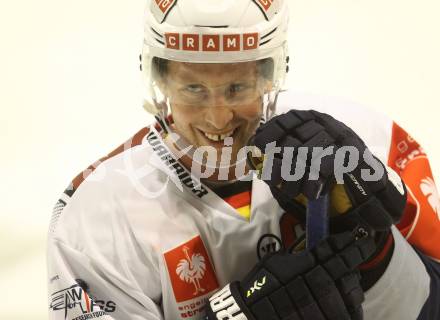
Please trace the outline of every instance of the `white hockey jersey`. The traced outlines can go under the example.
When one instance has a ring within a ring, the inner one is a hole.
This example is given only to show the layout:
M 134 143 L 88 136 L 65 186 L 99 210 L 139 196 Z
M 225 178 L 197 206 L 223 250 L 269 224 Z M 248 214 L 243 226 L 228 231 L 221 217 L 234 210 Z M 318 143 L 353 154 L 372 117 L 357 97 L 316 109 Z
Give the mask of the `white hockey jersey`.
M 265 253 L 276 250 L 281 246 L 280 219 L 283 213 L 264 182 L 253 178 L 251 213 L 249 222 L 233 208 L 204 185 L 198 189 L 191 175 L 167 148 L 154 125 L 141 130 L 125 144 L 78 176 L 62 195 L 55 208 L 50 227 L 48 243 L 49 309 L 50 319 L 130 319 L 134 320 L 173 319 L 201 319 L 207 298 L 228 283 L 242 278 Z M 426 254 L 438 258 L 429 241 L 420 238 L 419 224 L 432 223 L 432 218 L 428 198 L 423 198 L 409 185 L 414 204 L 399 228 L 403 234 L 393 227 L 395 248 L 389 267 L 383 276 L 366 294 L 364 305 L 365 320 L 416 319 L 429 294 L 429 277 L 424 266 L 404 236 L 420 247 Z M 413 140 L 406 141 L 406 150 L 399 141 L 401 152 L 395 156 L 394 144 L 396 125 L 386 117 L 352 104 L 332 101 L 324 98 L 282 93 L 278 102 L 279 113 L 292 109 L 313 109 L 331 114 L 351 127 L 380 159 L 391 166 L 404 177 L 407 169 L 412 163 L 426 158 L 417 144 L 418 155 Z M 437 219 L 436 231 L 440 229 Z M 415 174 L 406 174 L 413 179 Z M 423 176 L 419 181 L 430 178 Z

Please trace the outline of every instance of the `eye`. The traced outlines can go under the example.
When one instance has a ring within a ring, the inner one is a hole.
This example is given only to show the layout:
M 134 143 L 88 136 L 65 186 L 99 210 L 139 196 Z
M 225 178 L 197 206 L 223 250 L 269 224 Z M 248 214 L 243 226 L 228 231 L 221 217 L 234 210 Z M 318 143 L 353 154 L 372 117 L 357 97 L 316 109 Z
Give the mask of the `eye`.
M 203 85 L 197 84 L 189 84 L 184 87 L 183 90 L 189 93 L 194 93 L 196 94 L 201 93 L 205 91 L 205 87 Z
M 232 95 L 240 92 L 246 89 L 248 87 L 244 84 L 240 83 L 234 83 L 236 84 L 231 84 L 229 87 L 229 91 Z

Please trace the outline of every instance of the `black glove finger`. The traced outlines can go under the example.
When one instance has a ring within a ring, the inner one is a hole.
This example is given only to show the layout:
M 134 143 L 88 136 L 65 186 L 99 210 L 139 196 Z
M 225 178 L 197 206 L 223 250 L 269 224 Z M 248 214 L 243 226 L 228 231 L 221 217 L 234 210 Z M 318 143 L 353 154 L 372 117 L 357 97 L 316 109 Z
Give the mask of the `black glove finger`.
M 264 130 L 259 130 L 253 139 L 253 142 L 267 157 L 264 163 L 261 178 L 270 186 L 279 188 L 288 181 L 290 185 L 288 196 L 294 197 L 299 194 L 294 190 L 299 190 L 301 185 L 301 180 L 305 177 L 301 174 L 295 179 L 295 168 L 302 165 L 302 171 L 305 171 L 307 154 L 305 156 L 305 160 L 299 164 L 297 160 L 298 147 L 302 145 L 302 142 L 294 138 L 279 125 L 276 118 L 270 120 L 270 122 L 265 124 Z M 281 152 L 276 152 L 275 147 L 281 147 Z M 269 148 L 268 144 L 274 142 L 275 140 L 276 144 Z M 273 152 L 273 156 L 269 156 L 267 155 Z
M 366 236 L 356 240 L 355 244 L 359 250 L 360 253 L 362 257 L 363 262 L 367 261 L 376 250 L 377 248 L 375 240 L 372 236 Z
M 303 319 L 326 320 L 318 305 L 316 301 L 303 278 L 298 277 L 287 285 L 286 289 L 289 295 L 292 299 L 297 308 L 299 313 Z
M 338 279 L 342 277 L 347 273 L 350 272 L 350 268 L 347 265 L 342 257 L 338 255 L 336 255 L 327 261 L 323 263 L 323 266 L 333 279 Z
M 360 281 L 360 276 L 357 271 L 347 274 L 337 281 L 337 286 L 343 300 L 352 319 L 356 319 L 363 320 L 363 313 L 362 304 L 365 299 L 364 292 L 361 286 Z
M 349 270 L 353 270 L 363 263 L 365 260 L 358 246 L 353 245 L 346 248 L 341 252 L 338 254 L 342 259 Z
M 334 154 L 335 150 L 337 150 L 330 137 L 326 137 L 320 134 L 322 140 L 316 143 L 320 143 L 320 149 L 316 148 L 315 147 L 312 151 L 310 166 L 310 171 L 313 173 L 319 173 L 319 176 L 327 179 L 334 176 L 334 171 L 335 173 L 334 167 L 335 163 L 334 158 Z M 323 134 L 326 135 L 326 133 Z
M 263 170 L 263 178 L 271 187 L 278 187 L 288 197 L 293 198 L 302 193 L 309 198 L 316 198 L 323 189 L 323 187 L 329 185 L 328 181 L 333 175 L 333 160 L 334 156 L 329 154 L 325 158 L 326 152 L 315 149 L 320 146 L 322 150 L 334 144 L 335 140 L 327 133 L 322 125 L 315 121 L 313 113 L 309 111 L 292 110 L 289 112 L 276 117 L 267 122 L 264 126 L 258 129 L 252 142 L 265 153 L 267 154 L 266 145 L 276 140 L 276 146 L 281 147 L 281 153 L 275 153 L 274 162 L 271 168 L 268 163 Z
M 333 246 L 334 250 L 337 252 L 337 256 L 342 259 L 346 266 L 349 270 L 353 270 L 363 263 L 369 259 L 371 255 L 375 252 L 376 248 L 375 242 L 373 238 L 368 236 L 357 240 L 352 240 L 352 242 L 347 245 L 347 242 L 350 238 L 353 239 L 354 235 L 350 233 L 350 235 L 344 235 L 340 237 L 332 237 L 330 242 Z
M 301 193 L 302 191 L 303 182 L 305 182 L 308 163 L 309 149 L 302 147 L 302 142 L 288 134 L 280 143 L 282 159 L 282 165 L 280 168 L 282 181 L 280 191 L 292 199 Z
M 312 155 L 315 151 L 310 148 L 303 147 L 292 159 L 283 158 L 284 165 L 283 169 L 284 173 L 282 177 L 281 190 L 285 195 L 291 198 L 294 198 L 300 194 L 302 194 L 310 199 L 316 199 L 320 194 L 327 193 L 333 179 L 333 164 L 334 162 L 331 156 L 320 159 Z M 291 162 L 290 173 L 285 167 Z M 316 161 L 309 162 L 312 160 L 316 158 Z
M 278 142 L 278 146 L 282 148 L 282 152 L 283 158 L 286 153 L 285 147 L 286 148 L 290 148 L 290 150 L 288 150 L 293 154 L 291 155 L 296 156 L 299 147 L 303 146 L 303 143 L 299 140 L 287 132 L 286 135 Z M 290 151 L 291 150 L 293 150 L 293 152 Z
M 312 251 L 318 262 L 322 264 L 325 269 L 334 280 L 341 278 L 344 275 L 357 268 L 361 264 L 368 260 L 371 255 L 375 252 L 376 246 L 373 238 L 369 237 L 363 238 L 356 240 L 353 234 L 349 232 L 332 236 L 328 239 L 320 242 Z
M 350 315 L 352 320 L 363 320 L 364 318 L 364 314 L 362 305 L 360 305 L 355 308 L 355 309 L 349 311 Z
M 276 122 L 276 118 L 274 118 L 262 126 L 258 128 L 254 137 L 252 143 L 257 147 L 265 154 L 266 146 L 270 143 L 279 141 L 286 135 L 286 131 Z
M 367 148 L 365 144 L 362 140 L 358 135 L 351 131 L 352 132 L 346 133 L 345 132 L 345 136 L 339 137 L 339 139 L 336 139 L 336 143 L 341 147 L 343 146 L 347 146 L 354 147 L 357 152 L 359 156 L 359 159 L 362 159 L 365 151 Z
M 351 244 L 355 242 L 355 237 L 352 232 L 346 231 L 348 232 L 344 232 L 336 234 L 330 235 L 327 240 L 334 252 L 339 252 L 343 250 L 343 249 Z
M 334 138 L 328 134 L 322 126 L 315 122 L 311 122 L 307 123 L 308 126 L 304 125 L 303 127 L 308 130 L 302 133 L 302 137 L 299 137 L 300 141 L 303 141 L 303 146 L 306 147 L 314 148 L 318 147 L 325 148 L 332 145 L 336 142 Z
M 339 253 L 353 245 L 356 240 L 354 236 L 351 232 L 345 232 L 337 234 L 331 235 L 325 240 L 320 242 L 312 252 L 317 256 L 317 260 L 321 262 L 326 270 L 331 275 L 333 279 L 338 279 L 343 275 L 350 271 L 350 269 L 345 260 L 344 257 L 336 253 Z
M 295 197 L 300 193 L 304 194 L 307 198 L 315 198 L 324 191 L 324 186 L 328 186 L 328 179 L 332 180 L 333 174 L 334 158 L 333 154 L 328 154 L 324 149 L 332 145 L 335 141 L 324 131 L 324 128 L 314 121 L 309 121 L 294 130 L 295 137 L 291 138 L 287 143 L 297 143 L 298 140 L 302 141 L 302 145 L 298 149 L 291 162 L 291 173 L 301 177 L 296 184 L 292 183 L 288 183 L 282 191 L 288 195 Z
M 325 128 L 317 122 L 313 120 L 311 120 L 304 123 L 297 127 L 293 130 L 294 134 L 294 137 L 305 143 L 309 141 L 320 133 L 324 132 L 325 134 Z
M 344 264 L 345 266 L 343 259 L 336 253 L 340 252 L 349 246 L 354 244 L 356 240 L 352 232 L 342 232 L 344 233 L 334 234 L 329 236 L 328 238 L 321 241 L 311 250 L 311 252 L 319 263 L 330 263 L 328 272 L 329 270 L 331 273 L 333 268 L 339 271 Z M 340 272 L 346 273 L 346 268 Z M 337 261 L 331 262 L 331 260 L 336 258 Z M 338 277 L 332 277 L 335 279 Z
M 273 305 L 268 297 L 265 297 L 252 305 L 250 309 L 256 320 L 278 320 L 283 319 L 278 316 L 278 314 Z
M 272 274 L 276 275 L 277 279 L 282 283 L 285 284 L 289 282 L 298 276 L 312 269 L 316 265 L 316 261 L 313 255 L 308 251 L 303 251 L 296 253 L 292 253 L 274 254 L 271 258 L 266 260 L 264 264 L 265 269 Z
M 339 292 L 334 281 L 321 266 L 317 266 L 311 271 L 306 274 L 304 278 L 313 295 L 317 301 L 321 311 L 325 316 L 326 319 L 331 320 L 339 320 L 350 319 L 350 316 L 346 308 L 344 301 Z
M 294 114 L 304 122 L 311 121 L 311 120 L 315 120 L 315 116 L 313 112 L 313 110 L 291 110 Z
M 317 112 L 319 111 L 312 110 L 311 112 L 315 119 L 315 121 L 325 128 L 325 131 L 336 140 L 338 145 L 343 146 L 356 146 L 361 153 L 366 147 L 361 138 L 348 126 L 344 123 L 336 119 L 328 114 Z
M 335 255 L 334 251 L 329 242 L 328 238 L 317 243 L 317 245 L 311 250 L 314 255 L 319 263 L 322 263 L 328 260 Z
M 307 168 L 307 157 L 308 149 L 298 150 L 297 146 L 302 143 L 291 136 L 286 136 L 282 141 L 280 146 L 282 147 L 282 158 L 278 167 L 281 183 L 280 191 L 288 197 L 292 199 L 299 195 L 302 191 L 303 182 L 305 181 Z M 275 172 L 274 176 L 278 176 Z M 274 185 L 272 181 L 270 185 Z
M 319 112 L 315 110 L 311 110 L 315 120 L 316 121 L 325 128 L 325 129 L 335 140 L 340 141 L 340 140 L 353 135 L 356 135 L 354 131 L 349 127 L 342 122 L 336 119 L 328 114 Z
M 361 277 L 358 271 L 354 271 L 345 275 L 340 279 L 336 282 L 340 293 L 344 300 L 346 304 L 349 308 L 356 308 L 357 306 L 362 304 L 365 299 L 364 293 L 361 286 L 360 281 Z
M 374 251 L 374 239 L 366 237 L 357 239 L 358 235 L 352 232 L 347 231 L 342 233 L 334 234 L 330 235 L 327 239 L 320 241 L 312 251 L 318 261 L 322 263 L 332 257 L 341 252 L 345 249 L 353 246 L 358 248 L 362 255 L 363 259 L 367 259 L 369 254 Z
M 270 300 L 274 306 L 281 319 L 298 320 L 302 319 L 298 312 L 298 311 L 290 297 L 286 289 L 284 286 L 269 296 Z
M 289 112 L 282 114 L 277 117 L 276 118 L 277 123 L 286 131 L 284 132 L 293 132 L 293 129 L 299 126 L 304 123 L 304 120 L 299 117 L 295 112 L 295 110 L 290 110 Z

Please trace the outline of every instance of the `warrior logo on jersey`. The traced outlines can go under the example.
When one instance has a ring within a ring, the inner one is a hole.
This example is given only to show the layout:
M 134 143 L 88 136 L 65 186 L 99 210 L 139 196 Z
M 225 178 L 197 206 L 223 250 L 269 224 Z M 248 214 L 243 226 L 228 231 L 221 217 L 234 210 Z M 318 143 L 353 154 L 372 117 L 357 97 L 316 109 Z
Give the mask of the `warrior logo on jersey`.
M 209 257 L 200 236 L 196 237 L 176 248 L 164 253 L 165 258 L 175 297 L 177 302 L 187 301 L 195 298 L 203 296 L 217 289 L 218 285 L 214 270 L 209 259 Z
M 275 235 L 271 234 L 264 234 L 259 240 L 257 246 L 257 253 L 258 259 L 262 259 L 266 254 L 276 252 L 280 250 L 282 246 L 281 239 Z

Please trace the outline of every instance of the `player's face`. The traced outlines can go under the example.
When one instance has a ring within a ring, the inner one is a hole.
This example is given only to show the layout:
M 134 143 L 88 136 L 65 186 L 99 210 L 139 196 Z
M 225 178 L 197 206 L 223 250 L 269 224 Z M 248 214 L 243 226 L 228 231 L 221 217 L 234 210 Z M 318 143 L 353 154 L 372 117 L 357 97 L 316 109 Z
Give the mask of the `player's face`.
M 268 82 L 259 74 L 256 62 L 248 62 L 232 64 L 201 64 L 177 62 L 169 62 L 165 86 L 167 94 L 170 100 L 175 129 L 178 133 L 182 135 L 194 146 L 211 146 L 217 149 L 218 160 L 220 159 L 221 149 L 224 145 L 224 138 L 233 137 L 232 154 L 232 162 L 235 162 L 237 153 L 248 141 L 258 126 L 262 113 L 262 97 Z

